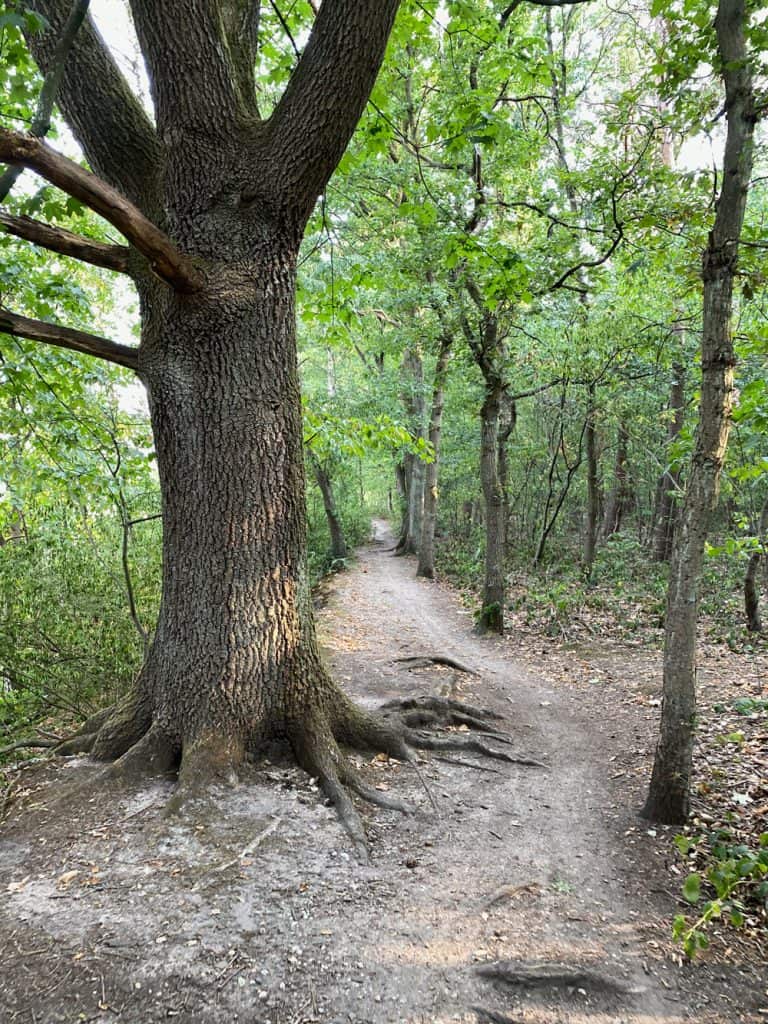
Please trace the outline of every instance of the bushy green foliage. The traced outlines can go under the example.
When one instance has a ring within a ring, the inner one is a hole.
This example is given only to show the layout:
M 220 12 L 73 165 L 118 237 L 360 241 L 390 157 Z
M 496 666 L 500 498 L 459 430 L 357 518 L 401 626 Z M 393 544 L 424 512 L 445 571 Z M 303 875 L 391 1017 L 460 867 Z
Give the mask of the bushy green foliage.
M 721 827 L 711 832 L 692 836 L 678 835 L 675 840 L 679 852 L 685 858 L 696 855 L 702 866 L 700 870 L 688 874 L 682 888 L 682 894 L 686 901 L 696 908 L 697 916 L 692 922 L 682 914 L 676 915 L 673 925 L 673 937 L 681 943 L 689 959 L 708 947 L 707 927 L 714 919 L 723 918 L 736 928 L 743 927 L 750 917 L 764 922 L 768 911 L 768 832 L 761 833 L 754 844 L 739 842 L 730 828 Z
M 58 506 L 24 516 L 23 531 L 0 548 L 0 726 L 7 733 L 48 716 L 69 721 L 81 719 L 102 705 L 110 703 L 126 691 L 143 658 L 143 642 L 131 618 L 126 597 L 126 583 L 121 562 L 122 527 L 116 515 L 102 509 L 96 516 L 81 508 Z M 144 620 L 152 623 L 159 599 L 159 523 L 151 522 L 135 527 L 130 549 L 131 579 L 137 606 Z

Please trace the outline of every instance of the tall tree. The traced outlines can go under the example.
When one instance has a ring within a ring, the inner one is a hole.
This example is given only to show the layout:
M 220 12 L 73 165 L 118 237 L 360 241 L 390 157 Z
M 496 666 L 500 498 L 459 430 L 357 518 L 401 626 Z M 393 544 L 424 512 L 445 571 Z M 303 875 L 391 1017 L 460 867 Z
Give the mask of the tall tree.
M 648 796 L 643 810 L 644 816 L 666 823 L 679 823 L 688 816 L 696 703 L 696 638 L 698 585 L 710 516 L 718 498 L 719 481 L 727 446 L 733 397 L 733 370 L 735 359 L 731 326 L 734 280 L 753 160 L 753 135 L 758 114 L 754 93 L 750 53 L 747 40 L 748 18 L 743 0 L 720 0 L 715 21 L 719 67 L 725 87 L 726 137 L 722 181 L 715 220 L 702 260 L 703 312 L 701 351 L 702 381 L 698 428 L 670 570 L 665 631 L 663 695 L 660 733 Z
M 355 839 L 362 843 L 362 828 L 343 783 L 359 788 L 336 742 L 366 743 L 406 758 L 409 753 L 396 731 L 364 715 L 337 689 L 321 662 L 314 632 L 305 562 L 304 467 L 294 319 L 295 274 L 298 249 L 307 220 L 349 140 L 373 85 L 399 0 L 324 0 L 286 89 L 268 120 L 259 116 L 254 79 L 260 4 L 187 0 L 171 5 L 132 0 L 130 6 L 151 84 L 154 124 L 131 92 L 90 19 L 85 22 L 70 50 L 60 86 L 60 106 L 91 167 L 88 172 L 32 137 L 0 130 L 0 161 L 30 168 L 97 212 L 122 233 L 131 245 L 119 262 L 67 240 L 69 254 L 128 273 L 138 292 L 143 321 L 138 349 L 2 311 L 2 331 L 73 349 L 133 368 L 147 389 L 158 462 L 164 519 L 163 596 L 157 631 L 133 692 L 123 704 L 90 720 L 72 746 L 117 762 L 117 770 L 126 775 L 171 767 L 180 761 L 180 794 L 234 770 L 247 754 L 271 736 L 287 737 L 299 762 L 320 779 Z M 30 6 L 47 21 L 47 31 L 29 36 L 29 45 L 43 73 L 51 66 L 71 5 L 65 0 L 35 0 Z M 40 234 L 35 242 L 62 253 L 60 241 Z

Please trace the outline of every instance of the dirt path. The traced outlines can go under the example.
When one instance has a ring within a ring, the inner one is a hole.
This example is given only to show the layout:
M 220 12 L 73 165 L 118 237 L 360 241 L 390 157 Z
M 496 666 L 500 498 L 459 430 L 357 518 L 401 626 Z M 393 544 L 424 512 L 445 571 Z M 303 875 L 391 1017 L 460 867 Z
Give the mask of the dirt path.
M 95 769 L 81 758 L 18 772 L 19 799 L 0 845 L 0 1021 L 45 1024 L 87 1021 L 279 1024 L 442 1024 L 478 1021 L 585 1024 L 698 1021 L 727 1022 L 764 1020 L 766 977 L 754 965 L 676 966 L 666 940 L 674 900 L 659 890 L 669 885 L 662 861 L 669 846 L 634 817 L 638 794 L 623 774 L 612 770 L 645 728 L 645 722 L 605 713 L 594 695 L 545 684 L 514 662 L 514 641 L 474 637 L 471 618 L 442 586 L 414 579 L 412 561 L 391 557 L 386 524 L 376 523 L 378 541 L 363 551 L 355 568 L 337 579 L 321 616 L 321 633 L 336 673 L 359 700 L 372 707 L 393 696 L 450 694 L 504 713 L 515 751 L 546 762 L 546 770 L 479 760 L 476 756 L 425 757 L 421 769 L 434 809 L 413 769 L 376 758 L 364 768 L 370 781 L 420 805 L 413 818 L 377 809 L 364 812 L 373 853 L 370 868 L 355 863 L 347 838 L 307 777 L 288 765 L 266 763 L 195 822 L 170 826 L 161 815 L 170 784 L 158 783 L 133 794 L 54 803 L 62 781 L 88 777 Z M 441 667 L 412 670 L 399 658 L 446 655 L 478 672 L 472 675 Z M 513 969 L 527 974 L 525 987 L 489 977 Z M 535 974 L 554 962 L 563 977 L 543 981 Z

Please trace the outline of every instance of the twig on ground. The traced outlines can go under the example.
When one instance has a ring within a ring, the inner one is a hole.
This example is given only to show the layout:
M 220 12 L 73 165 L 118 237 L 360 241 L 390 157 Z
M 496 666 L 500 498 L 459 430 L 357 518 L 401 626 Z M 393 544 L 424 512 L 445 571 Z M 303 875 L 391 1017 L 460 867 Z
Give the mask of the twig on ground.
M 234 866 L 254 852 L 263 841 L 276 831 L 282 821 L 278 816 L 248 844 L 243 849 L 238 856 L 229 861 L 224 863 L 213 869 L 220 872 L 228 869 Z

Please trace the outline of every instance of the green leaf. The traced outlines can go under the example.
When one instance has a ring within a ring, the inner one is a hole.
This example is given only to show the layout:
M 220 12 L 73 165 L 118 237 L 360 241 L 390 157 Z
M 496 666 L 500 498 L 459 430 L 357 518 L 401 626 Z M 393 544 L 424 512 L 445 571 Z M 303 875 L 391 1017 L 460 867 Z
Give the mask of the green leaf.
M 682 891 L 684 897 L 690 904 L 695 904 L 701 899 L 701 876 L 697 873 L 692 873 L 687 878 L 683 886 Z

